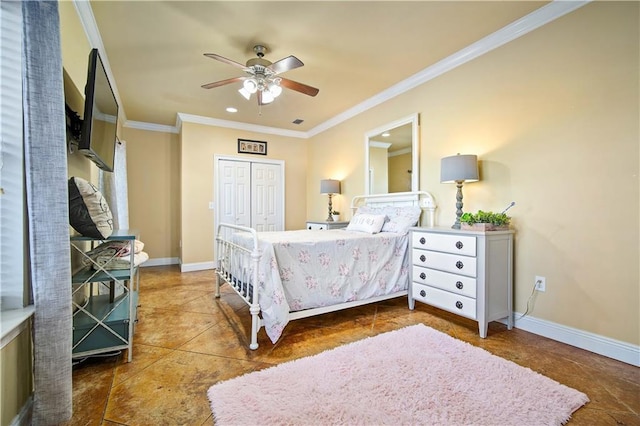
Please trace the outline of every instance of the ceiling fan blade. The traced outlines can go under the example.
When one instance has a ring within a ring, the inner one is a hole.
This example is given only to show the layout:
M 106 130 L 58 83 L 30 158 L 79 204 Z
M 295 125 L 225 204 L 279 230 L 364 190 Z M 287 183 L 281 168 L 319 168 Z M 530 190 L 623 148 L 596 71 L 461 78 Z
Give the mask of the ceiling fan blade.
M 280 77 L 281 78 L 280 85 L 285 87 L 299 92 L 311 96 L 316 96 L 320 90 L 311 86 L 288 79 Z
M 201 86 L 202 88 L 209 89 L 222 86 L 228 84 L 230 84 L 236 82 L 242 81 L 246 78 L 244 77 L 236 77 L 232 78 L 215 82 L 214 82 L 207 84 Z
M 287 57 L 273 63 L 267 67 L 276 74 L 278 74 L 297 68 L 301 67 L 305 64 L 297 58 L 292 55 Z
M 244 69 L 247 67 L 245 65 L 240 63 L 221 56 L 216 54 L 210 53 L 206 53 L 203 55 L 230 65 L 235 66 L 242 69 Z

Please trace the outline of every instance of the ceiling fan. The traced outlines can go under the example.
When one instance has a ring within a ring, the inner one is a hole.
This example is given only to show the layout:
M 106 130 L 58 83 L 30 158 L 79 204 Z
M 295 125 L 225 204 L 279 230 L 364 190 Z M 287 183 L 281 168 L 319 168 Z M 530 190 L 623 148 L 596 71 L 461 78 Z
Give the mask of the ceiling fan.
M 203 85 L 202 88 L 209 89 L 241 81 L 244 85 L 239 91 L 246 99 L 250 99 L 251 94 L 256 93 L 259 105 L 270 104 L 282 91 L 283 87 L 311 96 L 317 96 L 319 89 L 288 79 L 281 77 L 281 73 L 303 66 L 303 62 L 294 56 L 289 56 L 273 63 L 263 58 L 267 48 L 262 45 L 256 45 L 253 49 L 258 58 L 249 59 L 245 65 L 213 53 L 204 53 L 205 56 L 239 68 L 246 72 L 247 76 L 236 77 Z

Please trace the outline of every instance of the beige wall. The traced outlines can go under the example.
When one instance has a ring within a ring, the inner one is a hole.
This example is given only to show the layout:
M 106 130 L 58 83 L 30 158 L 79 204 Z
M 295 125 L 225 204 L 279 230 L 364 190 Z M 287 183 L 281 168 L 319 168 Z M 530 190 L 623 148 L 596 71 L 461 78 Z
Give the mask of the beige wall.
M 179 258 L 180 226 L 179 222 L 180 196 L 180 161 L 179 138 L 177 134 L 142 130 L 124 127 L 122 131 L 123 140 L 126 142 L 129 208 L 129 228 L 138 230 L 140 239 L 145 245 L 144 249 L 152 260 Z
M 412 169 L 412 154 L 408 153 L 389 157 L 388 161 L 389 165 L 389 192 L 404 192 L 411 190 L 412 173 L 407 172 Z
M 14 418 L 18 415 L 33 391 L 32 371 L 33 369 L 32 356 L 31 331 L 31 320 L 29 319 L 24 330 L 2 348 L 0 352 L 0 426 L 9 425 Z
M 182 264 L 190 264 L 213 261 L 214 223 L 214 211 L 208 208 L 209 201 L 215 201 L 213 168 L 215 154 L 236 156 L 246 159 L 276 159 L 285 161 L 285 229 L 304 229 L 306 217 L 306 176 L 307 140 L 256 133 L 239 130 L 222 128 L 191 123 L 183 123 L 181 134 L 181 214 Z M 237 153 L 237 138 L 267 141 L 267 156 L 243 155 Z M 319 179 L 317 184 L 319 193 Z
M 388 152 L 387 148 L 369 147 L 369 169 L 373 171 L 373 175 L 370 178 L 370 184 L 371 192 L 376 194 L 389 192 L 389 175 L 390 171 L 389 169 Z
M 343 202 L 364 191 L 364 132 L 414 112 L 420 112 L 421 128 L 420 189 L 431 191 L 439 204 L 436 224 L 448 226 L 455 220 L 455 185 L 439 184 L 440 158 L 460 152 L 479 155 L 482 181 L 464 186 L 464 210 L 501 210 L 514 200 L 517 204 L 510 212 L 517 231 L 515 253 L 515 310 L 524 312 L 536 275 L 546 276 L 547 291 L 536 296 L 531 316 L 634 344 L 640 343 L 639 246 L 639 95 L 638 3 L 596 3 L 590 4 L 543 27 L 313 138 L 309 148 L 308 199 L 308 213 L 321 210 L 325 201 L 314 192 L 317 181 L 330 174 L 343 180 Z M 330 158 L 322 158 L 324 151 L 333 153 Z

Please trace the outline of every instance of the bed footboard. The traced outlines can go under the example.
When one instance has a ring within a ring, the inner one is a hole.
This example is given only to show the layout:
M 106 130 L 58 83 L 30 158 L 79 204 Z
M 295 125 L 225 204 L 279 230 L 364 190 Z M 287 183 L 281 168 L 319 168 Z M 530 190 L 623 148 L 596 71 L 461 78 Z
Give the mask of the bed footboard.
M 258 349 L 257 334 L 262 325 L 260 315 L 260 307 L 258 301 L 259 282 L 258 277 L 258 266 L 261 253 L 259 247 L 258 239 L 255 229 L 246 227 L 222 223 L 218 225 L 216 237 L 216 284 L 215 297 L 220 298 L 220 290 L 221 280 L 226 281 L 249 306 L 252 318 L 250 350 Z

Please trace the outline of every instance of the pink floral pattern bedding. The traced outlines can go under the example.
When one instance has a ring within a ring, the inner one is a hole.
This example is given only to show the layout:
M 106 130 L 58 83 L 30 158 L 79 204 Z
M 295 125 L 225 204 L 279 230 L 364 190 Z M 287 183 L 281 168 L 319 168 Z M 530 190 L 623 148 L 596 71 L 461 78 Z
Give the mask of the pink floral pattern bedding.
M 338 230 L 311 231 L 307 230 L 279 232 L 258 232 L 262 254 L 259 266 L 259 299 L 264 327 L 271 341 L 276 343 L 288 321 L 289 312 L 332 305 L 348 301 L 363 300 L 408 289 L 408 235 L 385 232 L 376 234 Z M 243 246 L 250 247 L 251 241 L 245 232 L 244 238 L 237 234 L 234 239 Z

